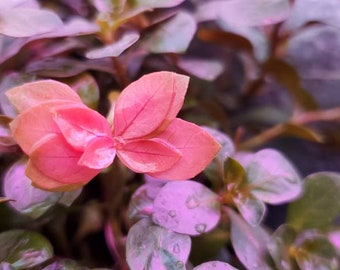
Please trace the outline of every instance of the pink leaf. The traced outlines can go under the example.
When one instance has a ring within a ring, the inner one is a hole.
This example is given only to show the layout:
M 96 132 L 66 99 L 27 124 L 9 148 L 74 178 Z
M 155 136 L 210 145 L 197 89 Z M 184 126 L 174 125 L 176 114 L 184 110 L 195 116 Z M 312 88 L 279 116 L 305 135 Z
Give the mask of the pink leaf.
M 26 83 L 20 86 L 15 87 L 6 92 L 6 94 L 10 101 L 16 108 L 20 113 L 26 110 L 43 102 L 54 100 L 63 100 L 68 101 L 81 102 L 79 97 L 70 87 L 65 84 L 56 81 L 50 80 L 39 81 L 30 83 Z
M 68 191 L 75 190 L 83 186 L 84 184 L 85 183 L 77 184 L 64 184 L 56 181 L 50 178 L 45 175 L 34 166 L 31 161 L 29 161 L 26 167 L 26 171 L 25 172 L 26 176 L 32 180 L 32 184 L 33 186 L 44 190 L 53 191 Z
M 126 144 L 122 148 L 117 150 L 117 154 L 122 162 L 133 171 L 141 173 L 149 173 L 162 171 L 167 169 L 174 165 L 180 158 L 180 154 L 175 149 L 170 147 L 165 143 L 160 141 L 146 140 L 142 140 L 138 141 L 132 142 Z
M 30 154 L 32 147 L 39 141 L 47 135 L 52 133 L 60 133 L 59 129 L 54 121 L 50 110 L 53 106 L 69 104 L 71 102 L 65 101 L 52 101 L 48 102 L 45 102 L 29 109 L 22 113 L 10 123 L 10 127 L 14 138 L 19 145 L 25 153 Z
M 188 77 L 170 72 L 159 72 L 146 75 L 128 86 L 120 95 L 115 106 L 114 123 L 114 135 L 123 137 L 125 140 L 132 139 L 141 138 L 150 134 L 174 118 L 177 114 L 183 103 L 184 97 L 188 83 Z
M 65 140 L 61 135 L 51 134 L 40 140 L 32 150 L 30 159 L 33 164 L 41 173 L 47 177 L 62 183 L 68 184 L 85 183 L 92 179 L 95 175 L 99 173 L 99 170 L 91 169 L 77 164 L 82 154 L 82 152 L 74 150 Z M 36 182 L 33 178 L 32 182 Z
M 180 180 L 192 178 L 200 172 L 210 163 L 214 156 L 218 153 L 220 146 L 205 130 L 196 125 L 177 118 L 175 118 L 165 131 L 156 137 L 165 141 L 176 149 L 182 154 L 181 159 L 168 170 L 156 173 L 150 173 L 151 176 L 158 178 L 176 180 Z
M 85 150 L 78 163 L 80 165 L 86 166 L 86 167 L 94 169 L 102 169 L 107 167 L 113 162 L 116 152 L 116 151 L 113 147 L 113 139 L 106 137 L 98 137 L 91 141 L 90 141 Z
M 75 149 L 80 150 L 84 150 L 89 142 L 93 139 L 98 136 L 111 136 L 111 130 L 109 125 L 105 118 L 97 112 L 88 108 L 82 104 L 73 103 L 65 105 L 55 107 L 51 110 L 54 112 L 54 119 L 60 130 L 63 135 L 68 143 L 72 145 Z

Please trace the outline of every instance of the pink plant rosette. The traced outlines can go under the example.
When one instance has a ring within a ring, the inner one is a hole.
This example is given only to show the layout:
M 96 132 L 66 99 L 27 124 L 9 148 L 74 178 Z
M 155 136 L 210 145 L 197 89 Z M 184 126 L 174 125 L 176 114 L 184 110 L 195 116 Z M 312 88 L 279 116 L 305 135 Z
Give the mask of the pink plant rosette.
M 6 93 L 10 101 L 16 108 L 19 114 L 10 124 L 14 139 L 29 157 L 26 169 L 26 174 L 31 180 L 33 185 L 39 188 L 52 191 L 64 191 L 76 189 L 86 184 L 103 169 L 109 166 L 117 155 L 121 162 L 134 171 L 140 173 L 145 173 L 157 178 L 176 180 L 187 179 L 194 177 L 207 166 L 219 150 L 220 146 L 208 133 L 198 126 L 176 117 L 183 104 L 185 94 L 188 86 L 189 77 L 170 72 L 156 72 L 144 76 L 124 89 L 114 105 L 114 116 L 112 127 L 103 116 L 83 104 L 80 98 L 69 86 L 53 80 L 44 80 L 25 84 L 11 89 Z

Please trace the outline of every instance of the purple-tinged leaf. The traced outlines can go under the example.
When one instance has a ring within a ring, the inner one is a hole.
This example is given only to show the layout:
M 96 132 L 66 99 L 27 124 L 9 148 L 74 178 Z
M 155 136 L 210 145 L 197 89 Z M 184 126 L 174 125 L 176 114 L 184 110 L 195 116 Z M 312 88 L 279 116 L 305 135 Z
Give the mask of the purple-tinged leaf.
M 255 226 L 259 225 L 261 221 L 262 221 L 266 212 L 266 207 L 265 205 L 261 200 L 254 198 L 250 196 L 244 196 L 241 192 L 240 196 L 233 197 L 233 201 L 242 216 L 251 226 Z
M 188 13 L 184 12 L 178 12 L 175 16 L 168 20 L 162 23 L 152 32 L 146 34 L 142 40 L 142 46 L 150 52 L 155 53 L 184 53 L 187 49 L 196 31 L 196 22 L 192 15 Z
M 192 269 L 194 270 L 236 270 L 238 269 L 234 267 L 227 263 L 219 261 L 211 261 L 200 264 Z
M 329 241 L 333 244 L 333 246 L 339 250 L 340 250 L 340 229 L 336 230 L 335 230 L 328 233 L 328 237 Z
M 39 7 L 39 5 L 37 1 L 35 0 L 12 0 L 10 1 L 0 1 L 0 9 L 1 13 L 14 8 L 22 7 L 29 8 L 33 8 L 38 9 Z
M 289 0 L 231 0 L 227 1 L 207 1 L 199 5 L 196 14 L 198 21 L 217 20 L 222 20 L 231 25 L 254 26 L 258 26 L 274 24 L 282 21 L 286 19 L 290 12 L 290 5 Z
M 213 81 L 223 72 L 224 68 L 224 66 L 222 62 L 217 60 L 207 59 L 184 58 L 182 58 L 178 61 L 177 65 L 182 69 L 190 74 L 191 74 L 201 79 L 209 81 Z
M 198 235 L 210 231 L 218 224 L 220 217 L 220 206 L 217 195 L 203 185 L 197 182 L 187 180 L 187 181 L 168 182 L 165 186 L 161 188 L 154 201 L 154 205 L 152 218 L 155 223 L 165 228 L 179 233 L 191 235 Z
M 4 13 L 0 13 L 0 33 L 8 36 L 17 37 L 28 37 L 52 31 L 62 26 L 62 22 L 60 18 L 54 13 L 50 11 L 40 9 L 24 8 L 15 8 L 8 10 Z
M 25 174 L 26 164 L 27 160 L 20 160 L 12 165 L 5 175 L 3 182 L 3 190 L 6 197 L 10 199 L 9 203 L 14 209 L 23 214 L 33 218 L 37 218 L 44 214 L 51 207 L 58 203 L 64 204 L 68 206 L 78 197 L 82 189 L 81 188 L 70 192 L 50 192 L 39 189 L 32 186 L 31 181 Z
M 151 217 L 153 210 L 154 199 L 157 195 L 166 182 L 159 180 L 154 181 L 150 179 L 151 180 L 137 189 L 132 196 L 130 200 L 128 211 L 129 218 L 133 219 L 134 218 L 141 219 L 139 218 Z M 150 175 L 146 177 L 151 178 Z
M 161 270 L 172 269 L 184 269 L 190 252 L 191 244 L 191 240 L 189 236 L 181 234 L 179 234 L 153 224 L 149 219 L 145 218 L 134 225 L 129 231 L 126 243 L 126 251 L 127 261 L 131 269 L 157 269 Z
M 117 40 L 116 40 L 112 43 L 103 47 L 91 50 L 86 53 L 86 57 L 92 59 L 102 58 L 107 57 L 117 57 L 136 42 L 138 40 L 140 35 L 136 32 L 126 32 Z
M 147 9 L 154 8 L 167 8 L 176 6 L 185 1 L 183 0 L 136 0 L 138 1 L 134 1 L 136 6 L 138 7 L 142 7 Z
M 268 265 L 265 258 L 267 254 L 267 244 L 269 243 L 270 237 L 264 229 L 260 226 L 254 227 L 251 226 L 231 209 L 228 209 L 227 212 L 231 222 L 231 239 L 232 245 L 238 258 L 247 269 L 258 270 L 269 270 L 271 269 Z
M 254 154 L 249 162 L 245 167 L 247 175 L 248 184 L 252 194 L 257 198 L 265 202 L 272 204 L 278 204 L 294 200 L 302 193 L 302 186 L 301 179 L 292 163 L 278 151 L 271 149 L 264 149 Z
M 16 144 L 16 143 L 13 137 L 12 136 L 9 126 L 9 124 L 12 120 L 12 119 L 6 116 L 2 115 L 0 115 L 0 146 L 12 146 Z

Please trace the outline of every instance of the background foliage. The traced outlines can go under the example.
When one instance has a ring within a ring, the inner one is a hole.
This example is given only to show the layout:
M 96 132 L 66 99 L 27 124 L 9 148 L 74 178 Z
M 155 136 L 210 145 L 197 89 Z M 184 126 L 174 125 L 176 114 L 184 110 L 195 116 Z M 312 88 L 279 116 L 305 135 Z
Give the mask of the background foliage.
M 270 0 L 232 0 L 228 1 L 172 0 L 93 0 L 55 1 L 14 0 L 0 2 L 0 170 L 2 177 L 2 196 L 0 206 L 0 269 L 86 269 L 90 268 L 129 269 L 227 269 L 339 269 L 340 241 L 339 213 L 340 179 L 340 96 L 339 92 L 340 50 L 340 3 L 336 0 Z M 8 123 L 17 115 L 3 94 L 13 86 L 40 79 L 50 78 L 69 84 L 87 105 L 105 115 L 109 115 L 111 105 L 124 87 L 144 74 L 161 70 L 173 71 L 191 76 L 189 90 L 180 117 L 205 127 L 222 144 L 222 150 L 208 168 L 192 181 L 166 182 L 135 174 L 116 162 L 78 192 L 55 193 L 34 189 L 24 174 L 25 158 L 10 134 Z

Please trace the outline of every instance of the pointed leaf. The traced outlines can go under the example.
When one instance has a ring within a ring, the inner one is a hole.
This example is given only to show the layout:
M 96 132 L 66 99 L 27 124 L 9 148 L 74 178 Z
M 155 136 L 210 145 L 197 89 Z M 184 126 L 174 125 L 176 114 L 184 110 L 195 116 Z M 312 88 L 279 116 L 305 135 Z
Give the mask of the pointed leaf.
M 135 172 L 144 173 L 153 173 L 166 170 L 175 164 L 181 158 L 181 154 L 174 148 L 160 140 L 138 140 L 140 141 L 131 142 L 126 144 L 121 148 L 117 147 L 117 154 L 120 159 L 123 163 L 125 165 Z
M 136 42 L 139 39 L 140 35 L 136 32 L 125 32 L 120 38 L 116 40 L 112 43 L 101 48 L 94 49 L 87 52 L 86 55 L 87 58 L 94 59 L 108 57 L 117 57 Z
M 339 215 L 340 211 L 340 200 L 336 199 L 340 197 L 340 174 L 328 172 L 320 172 L 307 176 L 304 182 L 304 192 L 301 198 L 295 201 L 289 205 L 288 212 L 287 222 L 297 230 L 312 229 L 318 229 L 323 230 L 330 227 Z
M 155 53 L 184 53 L 188 48 L 197 28 L 195 20 L 191 14 L 184 12 L 178 12 L 175 16 L 165 22 L 161 23 L 154 32 L 149 33 L 142 41 L 142 46 L 150 52 Z
M 43 102 L 54 100 L 61 100 L 79 102 L 81 101 L 79 97 L 70 87 L 65 84 L 56 81 L 50 80 L 43 80 L 30 83 L 26 83 L 22 85 L 15 87 L 6 92 L 6 94 L 9 99 L 19 112 L 21 112 L 39 104 Z
M 61 132 L 52 117 L 52 113 L 49 110 L 55 106 L 68 104 L 71 102 L 59 101 L 50 101 L 39 104 L 25 111 L 15 118 L 10 124 L 11 131 L 15 140 L 26 154 L 30 154 L 34 145 L 48 134 L 56 134 Z
M 276 204 L 282 203 L 296 199 L 302 193 L 302 185 L 300 177 L 292 164 L 278 151 L 271 149 L 265 149 L 256 153 L 245 168 L 247 173 L 247 179 L 251 188 L 251 193 L 257 198 L 267 203 Z
M 165 228 L 179 233 L 191 235 L 198 235 L 212 230 L 217 224 L 220 218 L 220 205 L 218 201 L 217 195 L 200 183 L 187 180 L 189 181 L 182 181 L 168 182 L 165 186 L 161 188 L 154 201 L 153 212 L 152 218 L 155 223 Z
M 194 270 L 230 270 L 237 270 L 237 268 L 235 268 L 229 264 L 224 262 L 216 261 L 211 261 L 200 264 L 192 269 Z
M 169 170 L 157 173 L 150 174 L 157 178 L 180 180 L 192 178 L 202 171 L 211 161 L 220 149 L 220 145 L 203 129 L 196 125 L 177 118 L 171 122 L 171 123 L 164 132 L 158 135 L 157 138 L 164 140 L 171 145 L 181 153 L 181 159 L 172 167 Z
M 78 162 L 82 154 L 82 152 L 77 151 L 67 144 L 63 137 L 53 134 L 51 134 L 42 139 L 39 143 L 36 144 L 30 156 L 30 159 L 33 164 L 41 173 L 54 180 L 66 184 L 70 184 L 85 183 L 92 179 L 95 175 L 99 173 L 99 170 L 89 168 L 84 166 L 78 165 Z M 35 182 L 35 179 L 30 179 L 34 182 Z
M 36 266 L 45 261 L 49 259 L 53 256 L 53 248 L 49 241 L 45 237 L 38 233 L 32 231 L 24 230 L 11 230 L 0 233 L 0 241 L 2 244 L 0 248 L 0 260 L 9 263 L 15 269 L 27 269 Z
M 22 7 L 23 8 L 15 8 L 8 10 L 4 13 L 0 13 L 0 33 L 6 35 L 14 37 L 27 37 L 36 35 L 52 31 L 62 26 L 62 22 L 60 18 L 54 13 L 50 11 L 41 9 L 26 8 Z
M 156 72 L 144 76 L 131 84 L 122 92 L 117 101 L 115 106 L 114 121 L 114 135 L 123 137 L 125 139 L 129 139 L 143 137 L 154 131 L 163 124 L 168 122 L 175 118 L 183 103 L 188 83 L 189 77 L 169 72 Z
M 107 121 L 102 115 L 95 111 L 88 108 L 82 104 L 72 103 L 68 105 L 54 106 L 51 111 L 54 115 L 54 120 L 58 126 L 66 141 L 76 149 L 79 150 L 84 150 L 90 141 L 97 137 L 104 137 L 111 138 L 111 129 Z
M 171 269 L 185 269 L 185 264 L 189 256 L 191 244 L 191 240 L 189 236 L 173 232 L 153 224 L 149 219 L 144 218 L 134 225 L 129 231 L 126 243 L 126 250 L 127 262 L 131 269 L 158 269 L 162 270 Z
M 269 270 L 271 269 L 268 265 L 265 259 L 267 252 L 267 245 L 269 241 L 269 236 L 264 229 L 259 226 L 255 227 L 252 227 L 240 217 L 232 210 L 229 208 L 227 212 L 231 221 L 231 241 L 236 254 L 238 258 L 247 269 L 258 270 Z
M 107 168 L 113 161 L 115 157 L 116 151 L 113 146 L 113 139 L 106 137 L 98 137 L 90 141 L 85 150 L 78 163 L 80 165 L 85 166 L 92 169 L 99 169 Z

